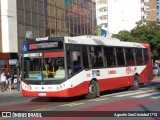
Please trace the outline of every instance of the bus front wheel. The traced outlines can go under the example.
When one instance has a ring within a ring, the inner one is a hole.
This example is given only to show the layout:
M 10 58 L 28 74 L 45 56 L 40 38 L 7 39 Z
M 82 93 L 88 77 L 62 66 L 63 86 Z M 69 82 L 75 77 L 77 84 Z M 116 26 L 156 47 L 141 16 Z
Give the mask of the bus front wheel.
M 133 86 L 130 87 L 130 90 L 135 90 L 139 89 L 139 83 L 140 79 L 138 75 L 135 75 L 134 78 L 134 82 Z
M 86 96 L 87 99 L 91 99 L 96 97 L 97 95 L 98 86 L 96 82 L 97 81 L 92 80 L 89 86 L 88 94 Z

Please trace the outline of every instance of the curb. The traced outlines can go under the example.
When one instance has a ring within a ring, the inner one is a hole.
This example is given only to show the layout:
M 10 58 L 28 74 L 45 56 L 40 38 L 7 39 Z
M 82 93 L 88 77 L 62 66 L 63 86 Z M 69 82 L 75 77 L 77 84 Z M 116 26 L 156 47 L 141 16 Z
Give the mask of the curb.
M 4 95 L 17 94 L 21 94 L 23 92 L 16 90 L 10 90 L 12 91 L 0 92 L 0 95 Z
M 160 90 L 160 86 L 153 86 L 155 87 L 149 87 L 153 90 Z

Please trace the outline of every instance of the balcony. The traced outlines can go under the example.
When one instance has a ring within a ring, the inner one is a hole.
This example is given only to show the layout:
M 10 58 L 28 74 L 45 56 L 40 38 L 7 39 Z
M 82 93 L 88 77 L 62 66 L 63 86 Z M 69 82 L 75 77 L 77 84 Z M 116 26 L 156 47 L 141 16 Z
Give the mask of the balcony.
M 109 6 L 106 4 L 99 4 L 101 5 L 97 5 L 96 8 L 97 9 L 103 8 Z
M 97 20 L 97 25 L 99 25 L 103 24 L 108 23 L 108 20 L 106 19 L 102 20 Z
M 106 11 L 104 12 L 97 12 L 97 17 L 108 15 L 108 12 Z

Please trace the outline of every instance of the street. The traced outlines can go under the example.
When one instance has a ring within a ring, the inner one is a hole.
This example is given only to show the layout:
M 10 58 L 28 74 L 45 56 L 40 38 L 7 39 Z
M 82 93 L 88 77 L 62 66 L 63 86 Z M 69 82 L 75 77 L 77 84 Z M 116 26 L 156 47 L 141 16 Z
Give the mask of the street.
M 60 98 L 43 98 L 27 97 L 23 97 L 20 92 L 16 90 L 8 91 L 4 93 L 0 92 L 0 110 L 1 112 L 5 111 L 14 112 L 18 111 L 19 112 L 30 112 L 41 113 L 42 118 L 40 119 L 46 119 L 45 117 L 47 117 L 47 116 L 43 117 L 43 114 L 49 114 L 47 119 L 54 119 L 52 117 L 56 118 L 57 119 L 64 119 L 62 118 L 69 119 L 73 118 L 80 119 L 85 119 L 89 120 L 92 119 L 99 120 L 114 119 L 112 120 L 119 119 L 126 119 L 133 120 L 138 118 L 134 114 L 140 114 L 140 112 L 153 113 L 148 116 L 149 117 L 143 116 L 145 117 L 140 117 L 137 119 L 151 120 L 160 120 L 160 78 L 157 78 L 157 79 L 149 83 L 142 85 L 140 89 L 135 91 L 127 91 L 123 89 L 115 90 L 111 91 L 103 92 L 99 98 L 91 99 L 84 99 L 84 96 L 78 97 L 64 99 Z M 15 115 L 14 114 L 14 118 L 4 117 L 0 118 L 1 119 L 13 119 L 18 120 L 16 119 L 20 117 L 15 117 Z M 30 118 L 24 118 L 27 119 L 32 119 Z M 48 111 L 49 112 L 44 112 L 44 111 Z M 36 118 L 31 118 L 34 119 L 38 119 Z M 66 111 L 71 111 L 69 112 Z M 151 116 L 156 116 L 154 117 Z

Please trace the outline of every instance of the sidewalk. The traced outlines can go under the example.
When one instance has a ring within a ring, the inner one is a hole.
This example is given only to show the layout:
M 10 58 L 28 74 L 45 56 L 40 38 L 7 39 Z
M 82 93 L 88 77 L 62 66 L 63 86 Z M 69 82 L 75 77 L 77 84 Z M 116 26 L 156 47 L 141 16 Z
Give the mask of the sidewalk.
M 18 91 L 16 84 L 12 89 L 11 91 L 7 91 L 3 92 L 1 90 L 1 84 L 0 87 L 0 96 L 3 95 L 16 94 L 21 94 L 21 91 Z
M 157 76 L 153 78 L 153 81 L 157 81 L 160 82 L 160 76 Z
M 23 92 L 16 90 L 18 89 L 12 89 L 11 91 L 7 91 L 3 92 L 0 91 L 0 96 L 3 95 L 16 94 L 21 94 Z

